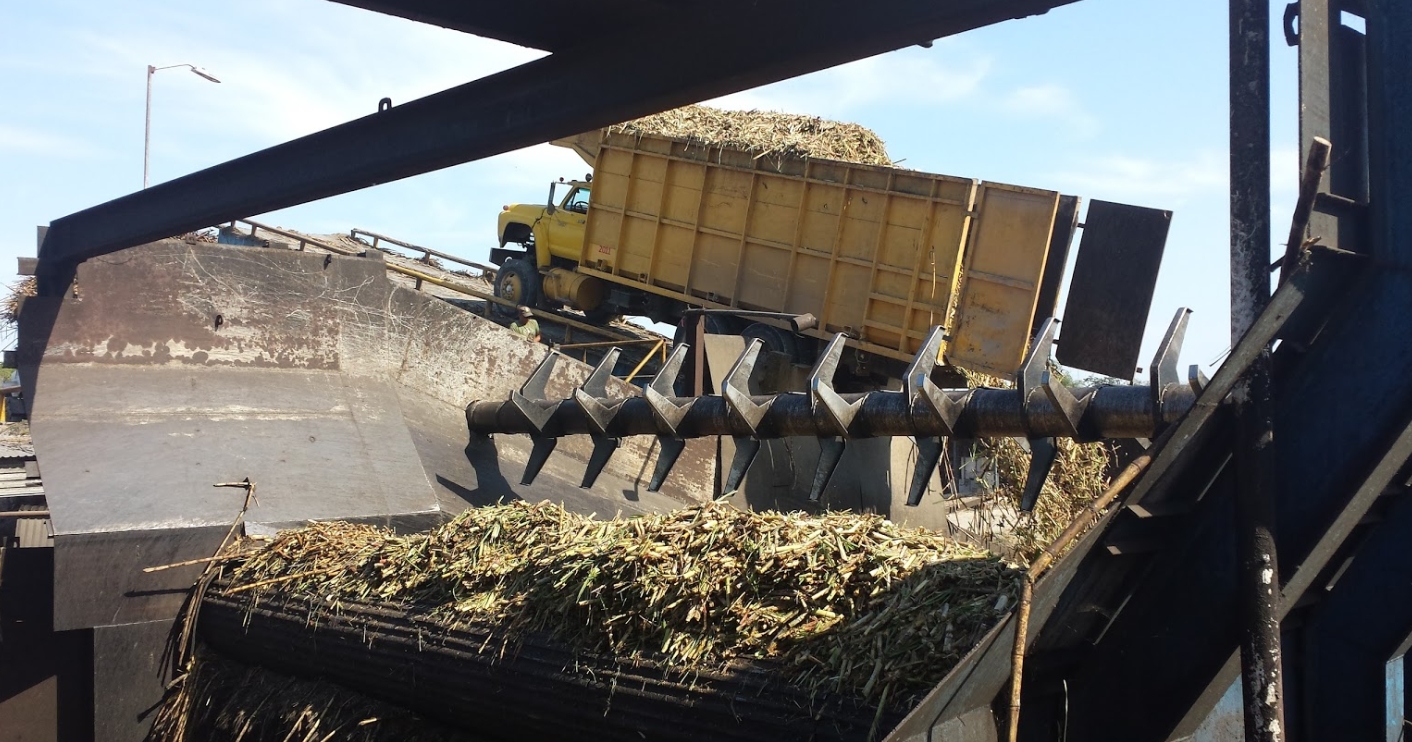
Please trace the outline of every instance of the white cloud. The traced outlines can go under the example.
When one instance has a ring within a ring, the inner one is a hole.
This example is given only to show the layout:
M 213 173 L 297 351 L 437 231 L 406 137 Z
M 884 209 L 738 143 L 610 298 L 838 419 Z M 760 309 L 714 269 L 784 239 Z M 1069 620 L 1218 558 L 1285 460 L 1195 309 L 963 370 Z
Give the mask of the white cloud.
M 12 154 L 39 157 L 72 159 L 77 158 L 90 158 L 100 154 L 99 150 L 87 142 L 54 133 L 0 124 L 0 152 Z
M 1070 88 L 1055 83 L 1017 88 L 1000 99 L 1000 108 L 1008 113 L 1027 118 L 1038 118 L 1059 120 L 1084 136 L 1092 136 L 1098 133 L 1100 123 L 1092 114 L 1088 113 Z
M 1226 153 L 1212 150 L 1203 150 L 1186 159 L 1163 159 L 1113 155 L 1084 159 L 1082 168 L 1052 174 L 1046 177 L 1067 191 L 1081 193 L 1091 197 L 1128 201 L 1157 199 L 1168 201 L 1185 199 L 1205 191 L 1226 189 L 1228 166 Z
M 928 106 L 965 99 L 977 93 L 993 66 L 989 57 L 970 54 L 956 54 L 961 59 L 951 59 L 941 54 L 947 45 L 939 44 L 934 50 L 907 49 L 876 56 L 767 86 L 730 95 L 710 102 L 726 108 L 779 110 L 817 114 L 840 118 L 853 111 L 883 103 L 910 106 Z

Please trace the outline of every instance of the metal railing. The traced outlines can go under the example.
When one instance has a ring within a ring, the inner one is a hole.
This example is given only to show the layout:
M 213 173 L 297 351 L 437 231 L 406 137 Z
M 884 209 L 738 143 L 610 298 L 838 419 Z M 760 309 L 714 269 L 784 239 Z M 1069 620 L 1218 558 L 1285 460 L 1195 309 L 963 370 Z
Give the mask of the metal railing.
M 379 248 L 380 243 L 385 242 L 409 250 L 421 252 L 422 256 L 419 261 L 430 265 L 433 257 L 457 263 L 481 271 L 481 277 L 493 280 L 498 270 L 495 266 L 485 264 L 469 260 L 453 255 L 406 242 L 390 237 L 366 230 L 354 228 L 350 232 L 350 237 L 358 240 L 360 236 L 372 238 L 372 247 Z
M 541 320 L 566 327 L 566 337 L 570 328 L 599 337 L 610 338 L 608 342 L 559 347 L 578 347 L 645 344 L 654 342 L 660 344 L 665 354 L 665 340 L 636 338 L 549 312 L 531 308 L 533 315 Z M 384 262 L 388 271 L 408 276 L 416 280 L 416 289 L 420 290 L 423 283 L 429 283 L 485 302 L 513 309 L 518 307 L 516 303 L 453 280 L 438 277 L 391 262 Z M 248 226 L 248 234 L 254 237 L 262 231 L 297 242 L 299 252 L 310 246 L 337 254 L 352 256 L 360 255 L 365 251 L 336 245 L 248 219 L 230 221 L 226 226 L 235 231 L 238 224 Z M 629 382 L 640 371 L 657 350 L 655 346 L 628 378 Z M 431 250 L 430 254 L 450 259 L 479 268 L 478 264 L 447 256 Z M 352 230 L 357 234 L 374 235 L 363 230 Z M 391 241 L 382 236 L 382 241 Z M 420 251 L 426 248 L 414 247 Z

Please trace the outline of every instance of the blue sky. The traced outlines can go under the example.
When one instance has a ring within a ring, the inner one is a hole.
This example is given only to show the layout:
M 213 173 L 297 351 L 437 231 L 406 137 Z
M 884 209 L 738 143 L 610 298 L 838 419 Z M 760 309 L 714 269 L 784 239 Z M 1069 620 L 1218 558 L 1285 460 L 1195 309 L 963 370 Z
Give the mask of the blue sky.
M 1081 196 L 1172 209 L 1175 215 L 1143 353 L 1148 358 L 1177 306 L 1195 309 L 1182 362 L 1209 365 L 1228 347 L 1226 2 L 1173 3 L 1150 0 L 1084 0 L 1039 17 L 1014 21 L 728 97 L 721 106 L 783 110 L 858 122 L 877 131 L 904 166 L 934 172 L 1059 190 Z M 141 188 L 145 67 L 185 63 L 204 66 L 223 81 L 216 85 L 180 69 L 160 71 L 154 79 L 151 167 L 154 184 L 374 112 L 382 96 L 400 103 L 536 58 L 541 53 L 319 0 L 244 0 L 240 3 L 52 0 L 0 3 L 0 87 L 7 99 L 0 117 L 0 168 L 6 183 L 0 203 L 0 279 L 12 276 L 16 256 L 35 254 L 35 226 Z M 360 227 L 480 260 L 495 243 L 494 224 L 502 203 L 542 199 L 546 180 L 582 174 L 584 164 L 569 151 L 544 145 L 258 217 L 306 232 L 330 233 Z M 1281 241 L 1295 197 L 1298 162 L 1295 52 L 1273 31 L 1273 234 Z

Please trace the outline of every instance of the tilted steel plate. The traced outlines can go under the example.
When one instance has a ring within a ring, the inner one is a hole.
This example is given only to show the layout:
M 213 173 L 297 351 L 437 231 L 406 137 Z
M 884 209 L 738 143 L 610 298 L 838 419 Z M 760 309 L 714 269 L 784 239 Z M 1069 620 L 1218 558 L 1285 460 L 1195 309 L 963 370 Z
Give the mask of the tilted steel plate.
M 1138 364 L 1141 344 L 1172 216 L 1172 212 L 1095 200 L 1090 203 L 1065 309 L 1063 331 L 1055 354 L 1061 364 L 1122 379 L 1132 379 Z

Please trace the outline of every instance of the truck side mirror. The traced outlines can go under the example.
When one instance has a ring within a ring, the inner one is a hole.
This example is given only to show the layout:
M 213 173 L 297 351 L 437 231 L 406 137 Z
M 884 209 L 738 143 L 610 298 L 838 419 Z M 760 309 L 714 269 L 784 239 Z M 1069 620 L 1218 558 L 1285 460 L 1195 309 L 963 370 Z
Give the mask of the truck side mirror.
M 555 191 L 556 183 L 551 183 L 546 208 L 546 213 L 552 215 L 558 210 L 555 203 Z

